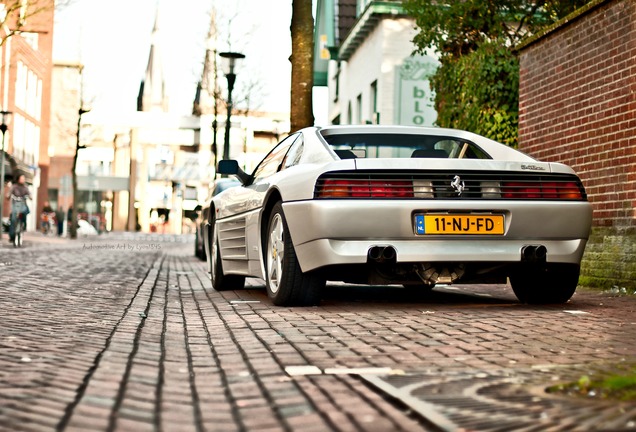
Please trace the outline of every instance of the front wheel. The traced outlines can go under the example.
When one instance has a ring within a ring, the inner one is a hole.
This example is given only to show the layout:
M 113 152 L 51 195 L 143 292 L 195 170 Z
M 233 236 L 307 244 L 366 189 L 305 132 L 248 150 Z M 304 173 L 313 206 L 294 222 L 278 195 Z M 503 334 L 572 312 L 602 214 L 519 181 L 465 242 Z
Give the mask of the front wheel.
M 320 301 L 321 291 L 325 284 L 325 279 L 320 277 L 316 272 L 302 272 L 293 245 L 283 211 L 281 202 L 274 205 L 269 221 L 267 233 L 265 254 L 266 276 L 266 286 L 268 295 L 274 304 L 280 306 L 304 306 L 317 305 Z
M 210 253 L 208 258 L 212 285 L 216 291 L 224 291 L 244 288 L 245 284 L 245 276 L 235 275 L 226 275 L 223 270 L 222 261 L 220 252 L 219 241 L 214 224 L 212 223 L 210 227 L 211 232 L 209 240 L 209 245 Z
M 549 264 L 544 267 L 536 267 L 532 266 L 519 268 L 510 275 L 510 281 L 513 291 L 521 303 L 536 304 L 558 304 L 567 302 L 573 295 L 577 287 L 580 271 L 579 265 L 565 264 Z

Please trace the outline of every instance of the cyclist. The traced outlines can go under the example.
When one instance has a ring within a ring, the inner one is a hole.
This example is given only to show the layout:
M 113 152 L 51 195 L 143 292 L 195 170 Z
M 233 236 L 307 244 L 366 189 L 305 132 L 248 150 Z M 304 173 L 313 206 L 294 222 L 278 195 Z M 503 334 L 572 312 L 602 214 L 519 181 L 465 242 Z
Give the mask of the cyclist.
M 17 182 L 11 186 L 7 194 L 7 198 L 10 198 L 11 203 L 10 226 L 9 235 L 11 244 L 14 242 L 15 234 L 16 222 L 18 219 L 18 215 L 22 215 L 21 220 L 26 226 L 26 216 L 29 212 L 29 211 L 26 201 L 27 198 L 32 199 L 30 192 L 25 183 L 25 176 L 21 174 L 17 178 Z

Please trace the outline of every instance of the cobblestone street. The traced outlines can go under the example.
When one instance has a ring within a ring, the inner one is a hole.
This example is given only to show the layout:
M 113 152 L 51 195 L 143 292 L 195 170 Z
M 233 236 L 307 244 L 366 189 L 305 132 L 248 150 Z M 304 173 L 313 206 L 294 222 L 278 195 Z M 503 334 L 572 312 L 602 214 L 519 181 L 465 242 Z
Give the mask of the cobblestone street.
M 73 241 L 29 235 L 23 249 L 14 249 L 5 242 L 0 249 L 0 431 L 373 431 L 464 430 L 636 430 L 635 405 L 572 400 L 543 394 L 543 388 L 565 380 L 636 364 L 636 297 L 580 290 L 567 305 L 540 307 L 519 304 L 508 286 L 440 287 L 428 295 L 394 287 L 364 287 L 329 284 L 320 308 L 276 308 L 268 300 L 261 280 L 249 281 L 246 290 L 222 292 L 212 291 L 205 264 L 194 257 L 192 237 L 115 235 Z

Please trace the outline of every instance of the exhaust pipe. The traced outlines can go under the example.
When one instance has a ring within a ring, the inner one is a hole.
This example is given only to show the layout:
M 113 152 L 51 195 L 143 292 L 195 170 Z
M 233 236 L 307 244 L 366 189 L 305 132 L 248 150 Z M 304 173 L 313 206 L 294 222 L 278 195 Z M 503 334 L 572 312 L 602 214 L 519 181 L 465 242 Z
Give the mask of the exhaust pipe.
M 382 253 L 382 259 L 386 261 L 390 261 L 395 259 L 396 255 L 396 251 L 395 250 L 392 246 L 385 247 Z
M 381 259 L 384 251 L 384 248 L 377 246 L 373 246 L 375 247 L 370 248 L 368 252 L 368 258 L 373 261 L 377 261 Z
M 524 245 L 521 250 L 521 261 L 528 262 L 546 262 L 547 252 L 547 248 L 543 245 Z
M 379 263 L 395 261 L 396 253 L 395 249 L 391 246 L 374 246 L 369 249 L 368 254 L 368 259 L 375 262 Z
M 535 250 L 535 256 L 538 261 L 546 262 L 547 253 L 547 249 L 544 245 L 539 245 Z

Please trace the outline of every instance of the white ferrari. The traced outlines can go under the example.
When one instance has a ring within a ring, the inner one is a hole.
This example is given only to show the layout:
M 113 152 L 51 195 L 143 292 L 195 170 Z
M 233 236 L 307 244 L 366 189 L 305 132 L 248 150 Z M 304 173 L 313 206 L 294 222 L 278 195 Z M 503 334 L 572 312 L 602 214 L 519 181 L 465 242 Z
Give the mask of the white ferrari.
M 213 288 L 217 290 L 242 289 L 246 277 L 263 278 L 271 301 L 277 305 L 313 305 L 320 302 L 322 288 L 328 280 L 364 284 L 400 285 L 410 289 L 430 290 L 437 284 L 506 283 L 507 279 L 519 300 L 528 303 L 562 303 L 569 300 L 577 288 L 580 264 L 591 227 L 592 209 L 581 181 L 570 167 L 559 163 L 540 162 L 516 150 L 473 133 L 449 129 L 369 125 L 313 127 L 291 134 L 272 149 L 250 175 L 239 168 L 237 161 L 221 160 L 217 173 L 237 176 L 242 184 L 213 197 L 203 234 Z

